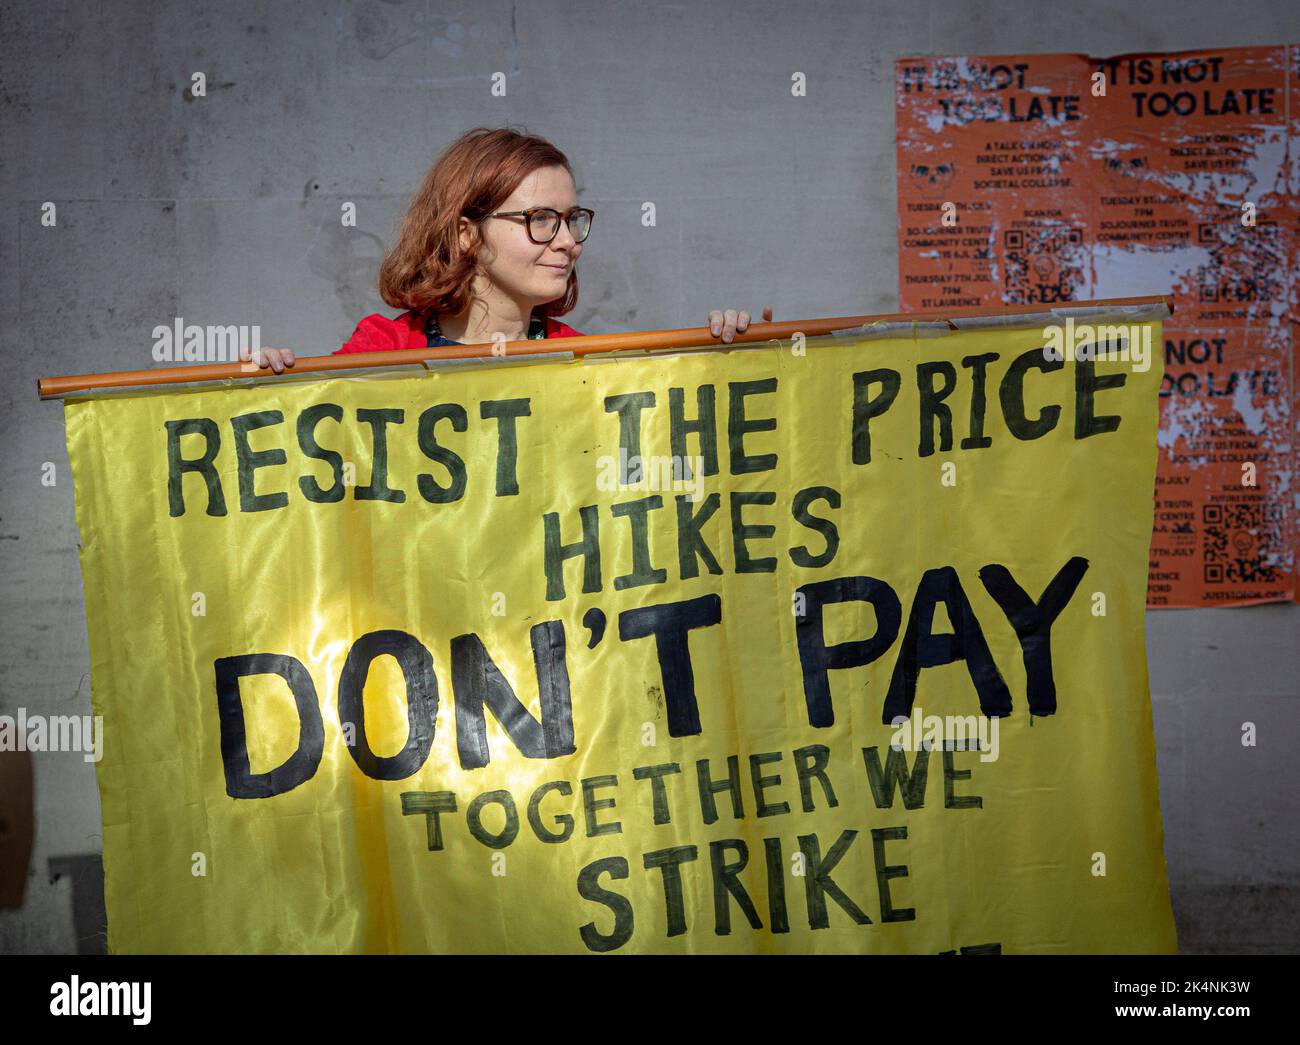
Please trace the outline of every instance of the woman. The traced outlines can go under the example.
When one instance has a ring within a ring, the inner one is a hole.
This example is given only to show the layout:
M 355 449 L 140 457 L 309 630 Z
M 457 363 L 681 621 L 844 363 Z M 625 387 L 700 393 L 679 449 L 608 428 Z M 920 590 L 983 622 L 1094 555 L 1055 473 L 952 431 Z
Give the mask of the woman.
M 546 140 L 509 129 L 476 128 L 459 137 L 435 162 L 410 205 L 397 244 L 380 265 L 379 288 L 385 303 L 406 310 L 393 320 L 377 313 L 361 319 L 350 339 L 334 354 L 492 342 L 497 335 L 509 340 L 582 336 L 557 318 L 575 307 L 578 295 L 576 264 L 591 226 L 593 211 L 579 206 L 567 156 Z M 749 312 L 729 309 L 709 312 L 710 333 L 727 343 L 750 325 Z M 262 348 L 258 364 L 280 373 L 295 363 L 292 349 Z M 763 321 L 771 321 L 771 307 L 763 308 Z M 251 359 L 247 348 L 240 358 Z

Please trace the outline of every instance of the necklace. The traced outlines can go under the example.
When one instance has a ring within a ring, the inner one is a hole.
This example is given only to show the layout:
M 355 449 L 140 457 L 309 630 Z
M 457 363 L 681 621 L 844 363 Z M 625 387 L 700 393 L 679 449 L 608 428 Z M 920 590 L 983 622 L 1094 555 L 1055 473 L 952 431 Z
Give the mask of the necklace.
M 431 311 L 427 316 L 424 326 L 427 344 L 431 344 L 439 339 L 448 340 L 443 337 L 438 321 L 436 313 Z M 530 340 L 546 339 L 546 324 L 544 318 L 536 313 L 532 313 L 526 338 Z

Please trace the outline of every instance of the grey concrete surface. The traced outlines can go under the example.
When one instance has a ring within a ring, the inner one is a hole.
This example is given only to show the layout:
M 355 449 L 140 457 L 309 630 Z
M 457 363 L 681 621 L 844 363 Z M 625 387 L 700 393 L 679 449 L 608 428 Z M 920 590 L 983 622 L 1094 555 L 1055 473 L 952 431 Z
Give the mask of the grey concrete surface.
M 36 400 L 37 376 L 150 367 L 151 328 L 174 320 L 261 325 L 263 342 L 317 355 L 336 349 L 364 314 L 383 309 L 373 285 L 378 262 L 410 195 L 438 150 L 474 125 L 522 125 L 557 142 L 573 161 L 581 198 L 600 215 L 582 261 L 582 300 L 567 320 L 588 334 L 702 323 L 709 307 L 773 305 L 778 319 L 897 309 L 892 62 L 905 54 L 1133 51 L 1300 42 L 1294 3 L 1208 0 L 938 2 L 715 3 L 338 0 L 315 3 L 5 1 L 0 18 L 0 350 L 8 377 L 0 386 L 0 608 L 0 711 L 89 714 L 88 660 L 72 492 L 60 405 Z M 1148 613 L 1148 646 L 1169 868 L 1182 949 L 1190 952 L 1295 951 L 1300 940 L 1300 828 L 1294 805 L 1300 790 L 1300 606 Z M 74 952 L 95 946 L 84 895 L 95 886 L 101 833 L 94 769 L 77 755 L 36 757 L 37 840 L 25 907 L 0 913 L 0 952 Z M 341 202 L 358 205 L 359 228 L 339 227 Z M 187 97 L 192 72 L 207 74 L 207 98 Z M 1241 748 L 1242 722 L 1258 723 L 1259 746 Z M 807 98 L 790 96 L 792 71 L 808 74 Z M 41 227 L 42 202 L 58 204 L 58 228 Z M 658 226 L 642 228 L 639 206 L 655 200 Z M 493 72 L 506 73 L 506 97 L 489 93 Z M 40 484 L 43 463 L 54 464 L 55 485 Z

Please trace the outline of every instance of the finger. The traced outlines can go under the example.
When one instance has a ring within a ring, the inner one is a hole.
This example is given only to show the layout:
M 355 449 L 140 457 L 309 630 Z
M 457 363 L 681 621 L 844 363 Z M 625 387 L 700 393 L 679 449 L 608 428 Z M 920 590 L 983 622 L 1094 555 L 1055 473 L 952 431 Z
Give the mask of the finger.
M 711 333 L 715 336 L 721 333 L 722 317 L 722 313 L 718 310 L 714 310 L 709 313 L 709 324 L 711 329 Z
M 771 322 L 773 311 L 771 305 L 763 307 L 762 318 L 764 322 Z
M 743 332 L 747 329 L 751 319 L 750 313 L 746 310 L 743 310 L 738 313 L 737 324 L 737 333 Z
M 281 373 L 284 369 L 279 350 L 272 348 L 266 350 L 270 362 L 270 366 L 276 374 Z
M 251 362 L 251 350 L 249 345 L 245 343 L 246 344 L 241 344 L 239 351 L 239 358 L 241 362 Z
M 737 318 L 737 311 L 733 309 L 726 309 L 723 315 L 724 320 L 723 325 L 722 338 L 723 342 L 730 342 L 735 334 Z

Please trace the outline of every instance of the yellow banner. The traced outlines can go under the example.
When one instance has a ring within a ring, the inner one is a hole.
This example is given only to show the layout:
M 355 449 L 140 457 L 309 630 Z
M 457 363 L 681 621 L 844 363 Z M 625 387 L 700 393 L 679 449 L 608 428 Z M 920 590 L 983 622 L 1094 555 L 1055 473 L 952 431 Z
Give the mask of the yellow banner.
M 823 337 L 728 352 L 403 371 L 71 398 L 66 405 L 90 643 L 94 713 L 105 717 L 101 788 L 109 946 L 113 952 L 1170 952 L 1176 949 L 1162 841 L 1144 641 L 1144 610 L 1156 451 L 1159 323 L 1107 333 L 1091 356 L 1075 330 L 995 329 L 928 337 Z

